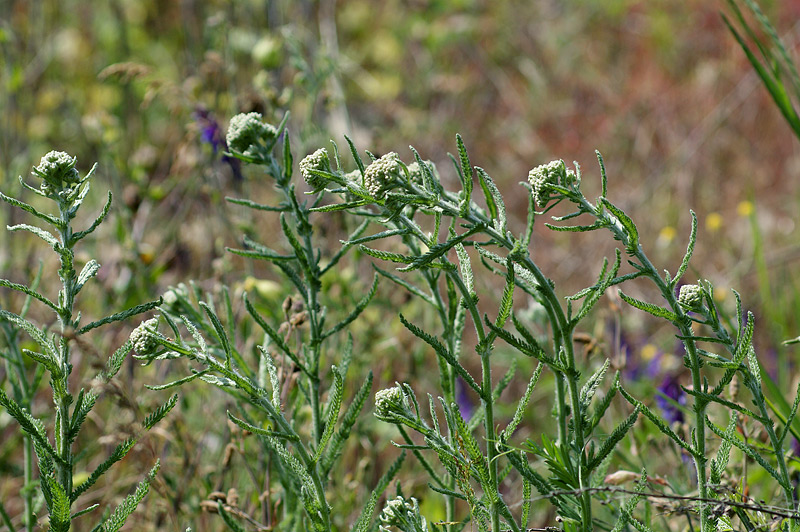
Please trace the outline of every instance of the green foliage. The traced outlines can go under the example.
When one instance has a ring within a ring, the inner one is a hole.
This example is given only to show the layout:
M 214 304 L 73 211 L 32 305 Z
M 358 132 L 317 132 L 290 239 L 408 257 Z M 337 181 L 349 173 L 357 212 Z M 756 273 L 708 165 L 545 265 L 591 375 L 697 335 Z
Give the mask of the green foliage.
M 39 190 L 22 181 L 24 188 L 55 203 L 60 216 L 55 217 L 21 201 L 0 194 L 0 199 L 55 227 L 56 235 L 38 227 L 21 224 L 8 227 L 9 231 L 25 229 L 45 240 L 57 254 L 60 264 L 57 274 L 62 284 L 57 305 L 38 291 L 39 276 L 30 287 L 4 280 L 0 285 L 25 294 L 28 299 L 21 315 L 0 308 L 0 319 L 14 329 L 25 332 L 42 351 L 34 351 L 13 345 L 15 353 L 24 354 L 38 366 L 34 380 L 29 382 L 21 366 L 15 385 L 16 397 L 21 403 L 0 390 L 0 405 L 17 423 L 23 434 L 26 453 L 23 469 L 26 482 L 31 482 L 34 452 L 38 458 L 41 495 L 48 510 L 51 530 L 68 531 L 76 519 L 95 507 L 72 513 L 72 507 L 76 500 L 133 447 L 139 437 L 126 439 L 82 484 L 73 487 L 74 469 L 80 454 L 73 448 L 83 425 L 96 403 L 98 395 L 82 386 L 75 400 L 69 380 L 72 371 L 71 350 L 85 333 L 102 325 L 120 321 L 154 308 L 159 302 L 147 303 L 97 320 L 81 327 L 81 314 L 74 315 L 76 299 L 82 288 L 99 270 L 99 263 L 93 259 L 87 260 L 79 274 L 75 269 L 75 245 L 95 230 L 107 216 L 111 203 L 111 193 L 101 212 L 87 230 L 74 231 L 71 222 L 90 190 L 90 182 L 97 165 L 82 179 L 75 168 L 76 159 L 62 152 L 50 152 L 42 158 L 40 166 L 33 169 L 33 175 L 42 181 Z M 33 416 L 30 411 L 32 399 L 36 393 L 43 370 L 50 372 L 50 386 L 54 405 L 53 444 L 47 434 L 44 421 Z M 60 329 L 57 335 L 43 329 L 25 317 L 30 299 L 38 300 L 55 313 Z M 112 515 L 112 530 L 118 530 L 146 493 L 145 489 L 125 502 L 124 506 Z M 33 506 L 35 491 L 27 486 L 24 494 L 26 513 L 22 516 L 26 530 L 32 530 L 35 520 Z M 131 346 L 130 341 L 111 356 L 109 371 L 103 377 L 106 381 L 117 373 Z M 146 420 L 143 427 L 148 430 L 174 406 L 177 396 Z

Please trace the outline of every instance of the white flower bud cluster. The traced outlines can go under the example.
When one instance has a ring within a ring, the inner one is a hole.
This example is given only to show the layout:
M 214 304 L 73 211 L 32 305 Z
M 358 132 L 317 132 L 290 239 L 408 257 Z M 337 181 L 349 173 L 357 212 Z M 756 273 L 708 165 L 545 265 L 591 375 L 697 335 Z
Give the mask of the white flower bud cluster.
M 528 179 L 532 187 L 535 200 L 537 205 L 542 208 L 546 206 L 548 200 L 552 192 L 548 185 L 555 184 L 566 185 L 572 183 L 576 177 L 574 172 L 567 170 L 563 160 L 554 160 L 547 164 L 538 166 L 529 172 Z
M 65 152 L 55 151 L 51 151 L 41 158 L 40 165 L 33 168 L 33 174 L 39 176 L 43 181 L 41 185 L 41 189 L 44 193 L 59 192 L 79 182 L 80 178 L 78 171 L 75 169 L 76 159 Z
M 315 191 L 322 189 L 326 183 L 325 178 L 313 173 L 312 170 L 327 172 L 331 171 L 330 161 L 328 153 L 326 149 L 320 148 L 313 153 L 307 156 L 300 162 L 299 166 L 302 177 L 311 188 Z
M 393 413 L 405 413 L 407 409 L 403 390 L 398 385 L 390 388 L 379 390 L 375 395 L 375 415 L 379 418 L 387 418 L 391 417 Z
M 412 182 L 416 183 L 421 185 L 424 184 L 424 170 L 416 160 L 407 166 L 410 176 Z M 435 167 L 433 163 L 429 161 L 424 161 L 424 163 L 427 167 L 430 172 L 435 175 Z
M 277 135 L 277 131 L 272 125 L 262 122 L 262 114 L 255 112 L 237 114 L 231 118 L 226 136 L 226 141 L 230 150 L 249 156 L 254 157 L 259 154 L 259 145 L 270 141 Z
M 364 178 L 364 183 L 367 190 L 372 197 L 381 198 L 387 189 L 391 188 L 394 181 L 401 175 L 402 169 L 397 152 L 390 152 L 375 161 L 366 168 Z
M 690 310 L 698 311 L 702 310 L 703 304 L 703 291 L 701 286 L 697 285 L 685 285 L 680 288 L 678 303 L 684 307 Z
M 145 355 L 153 353 L 159 345 L 156 339 L 158 320 L 157 318 L 152 318 L 141 323 L 137 328 L 133 330 L 130 336 L 130 341 L 132 342 L 134 350 L 140 355 Z
M 386 502 L 379 518 L 381 523 L 380 530 L 388 532 L 390 526 L 394 526 L 405 532 L 424 532 L 428 530 L 426 519 L 421 516 L 418 501 L 412 496 L 409 501 L 398 495 L 397 497 Z

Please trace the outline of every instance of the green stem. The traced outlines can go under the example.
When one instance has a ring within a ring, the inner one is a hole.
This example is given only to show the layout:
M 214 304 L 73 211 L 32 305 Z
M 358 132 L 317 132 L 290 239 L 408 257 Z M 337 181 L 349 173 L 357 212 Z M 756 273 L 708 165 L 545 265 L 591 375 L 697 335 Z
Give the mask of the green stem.
M 36 519 L 35 519 L 33 503 L 33 492 L 30 488 L 33 477 L 33 446 L 31 438 L 24 434 L 23 439 L 24 463 L 24 520 L 26 532 L 33 532 Z
M 59 202 L 59 208 L 62 222 L 60 233 L 62 249 L 58 250 L 60 254 L 61 268 L 58 273 L 62 281 L 62 296 L 58 313 L 60 328 L 62 336 L 59 346 L 59 365 L 60 375 L 53 378 L 56 383 L 54 389 L 54 400 L 57 411 L 58 429 L 60 436 L 56 438 L 57 450 L 62 462 L 55 465 L 58 480 L 68 497 L 72 492 L 73 460 L 69 435 L 70 427 L 70 406 L 72 398 L 69 392 L 69 376 L 71 371 L 69 338 L 65 335 L 72 326 L 72 318 L 75 295 L 75 284 L 76 274 L 73 264 L 74 255 L 72 249 L 72 230 L 70 223 L 72 217 L 69 204 Z

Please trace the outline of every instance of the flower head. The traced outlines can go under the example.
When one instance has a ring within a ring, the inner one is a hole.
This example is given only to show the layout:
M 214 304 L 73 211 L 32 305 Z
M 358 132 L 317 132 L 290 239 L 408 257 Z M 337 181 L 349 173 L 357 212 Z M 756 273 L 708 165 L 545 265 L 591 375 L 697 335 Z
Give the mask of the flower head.
M 568 185 L 573 183 L 576 178 L 576 174 L 572 171 L 567 169 L 563 160 L 554 160 L 547 164 L 536 167 L 529 172 L 528 179 L 532 187 L 535 200 L 539 207 L 545 207 L 552 193 L 552 189 L 547 185 Z
M 262 122 L 262 114 L 255 112 L 236 114 L 230 121 L 226 137 L 226 141 L 229 148 L 233 151 L 252 157 L 256 157 L 260 155 L 264 145 L 272 141 L 277 135 L 277 131 L 272 125 Z
M 406 401 L 405 394 L 399 385 L 389 388 L 378 391 L 375 395 L 375 415 L 380 419 L 391 421 L 397 416 L 405 417 L 411 414 Z
M 373 197 L 381 198 L 389 188 L 391 188 L 395 180 L 401 175 L 402 169 L 397 152 L 390 152 L 375 161 L 366 168 L 364 176 L 364 183 L 367 190 Z
M 65 190 L 71 190 L 72 186 L 80 182 L 80 177 L 77 170 L 75 169 L 76 157 L 71 157 L 67 152 L 51 151 L 42 158 L 39 166 L 34 167 L 32 173 L 42 179 L 41 189 L 45 194 L 58 193 Z
M 678 303 L 689 310 L 696 311 L 701 311 L 703 307 L 703 290 L 701 286 L 697 285 L 683 285 L 680 289 Z
M 420 510 L 418 502 L 413 496 L 408 501 L 399 495 L 397 497 L 386 502 L 379 518 L 381 525 L 380 529 L 383 531 L 388 531 L 390 526 L 394 526 L 404 532 L 426 532 L 428 529 L 426 519 L 420 515 Z
M 314 191 L 321 190 L 326 185 L 326 179 L 312 172 L 312 171 L 331 172 L 330 159 L 326 149 L 320 148 L 313 153 L 307 156 L 300 162 L 299 166 L 301 174 L 306 182 Z
M 158 318 L 152 318 L 141 323 L 137 328 L 133 330 L 130 336 L 130 340 L 133 345 L 134 350 L 140 355 L 145 355 L 152 354 L 158 348 L 159 344 L 156 339 L 158 322 Z

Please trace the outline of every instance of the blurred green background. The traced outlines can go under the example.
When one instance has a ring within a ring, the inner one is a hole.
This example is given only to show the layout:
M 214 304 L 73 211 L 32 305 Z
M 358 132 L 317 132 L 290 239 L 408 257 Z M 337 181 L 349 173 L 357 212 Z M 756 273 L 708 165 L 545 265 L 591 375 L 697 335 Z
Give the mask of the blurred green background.
M 715 282 L 724 306 L 732 301 L 728 286 L 742 291 L 746 307 L 757 314 L 760 349 L 787 389 L 795 352 L 778 342 L 799 335 L 800 292 L 798 228 L 800 153 L 795 139 L 719 17 L 726 4 L 701 0 L 424 1 L 199 1 L 111 0 L 107 2 L 0 0 L 0 185 L 6 194 L 27 199 L 17 181 L 51 148 L 74 154 L 83 173 L 97 160 L 99 168 L 86 220 L 110 188 L 116 197 L 112 216 L 78 260 L 95 257 L 104 267 L 82 310 L 88 316 L 127 307 L 158 296 L 171 284 L 195 278 L 208 290 L 224 282 L 241 289 L 277 290 L 280 305 L 280 289 L 255 279 L 277 279 L 270 270 L 227 256 L 223 248 L 236 245 L 242 232 L 250 231 L 268 242 L 275 219 L 254 216 L 224 202 L 226 194 L 269 203 L 273 187 L 264 177 L 224 159 L 222 141 L 230 115 L 257 110 L 276 123 L 288 110 L 296 161 L 333 138 L 350 135 L 359 147 L 379 154 L 394 150 L 410 161 L 409 143 L 440 166 L 445 182 L 457 183 L 446 154 L 455 151 L 455 133 L 463 135 L 473 163 L 486 169 L 498 183 L 519 230 L 527 202 L 518 185 L 530 168 L 557 158 L 581 163 L 587 195 L 600 193 L 594 149 L 602 151 L 608 169 L 611 198 L 639 223 L 643 244 L 657 262 L 674 271 L 685 249 L 692 208 L 701 221 L 698 246 L 688 280 L 701 276 Z M 160 525 L 145 517 L 131 529 L 184 526 L 191 519 L 201 531 L 220 524 L 195 514 L 213 469 L 199 449 L 221 454 L 226 435 L 208 441 L 191 433 L 192 417 L 204 407 L 185 397 L 182 417 L 173 422 L 171 464 L 207 477 L 204 485 L 188 483 L 182 496 L 150 497 L 145 508 L 156 508 Z M 601 261 L 614 247 L 583 235 L 553 234 L 539 227 L 532 255 L 566 295 L 592 282 Z M 619 309 L 611 296 L 592 331 L 608 355 L 644 361 L 646 349 L 674 350 L 674 338 L 661 338 L 650 321 L 630 309 Z M 56 263 L 39 244 L 24 234 L 0 233 L 0 277 L 29 283 L 42 259 L 46 271 Z M 792 50 L 800 39 L 800 0 L 761 4 Z M 0 498 L 13 493 L 17 435 L 6 417 L 0 416 Z M 137 395 L 140 377 L 152 382 L 163 376 L 131 367 L 128 379 L 115 393 L 127 400 L 134 417 L 157 399 Z M 119 345 L 129 331 L 120 329 L 97 339 L 98 351 Z M 23 223 L 22 214 L 6 205 L 0 207 L 1 223 Z M 3 291 L 0 306 L 14 309 L 21 303 L 17 295 Z M 381 362 L 385 382 L 399 379 L 391 363 Z M 407 339 L 388 340 L 387 352 L 402 353 Z M 608 323 L 622 322 L 626 340 L 609 333 Z M 117 497 L 127 485 L 123 482 L 97 497 Z M 358 283 L 358 267 L 344 274 L 348 282 Z M 87 355 L 80 370 L 88 375 L 94 361 Z M 111 412 L 96 424 L 120 423 Z M 160 455 L 160 442 L 140 452 Z

